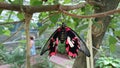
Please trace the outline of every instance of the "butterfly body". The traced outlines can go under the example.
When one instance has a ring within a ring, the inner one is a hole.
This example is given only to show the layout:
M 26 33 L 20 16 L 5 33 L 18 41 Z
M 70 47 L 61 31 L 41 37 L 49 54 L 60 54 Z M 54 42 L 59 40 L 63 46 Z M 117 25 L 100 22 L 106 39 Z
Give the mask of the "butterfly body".
M 76 57 L 78 55 L 78 51 L 82 51 L 85 55 L 89 57 L 90 55 L 90 53 L 87 47 L 86 46 L 86 45 L 83 40 L 79 37 L 77 33 L 69 27 L 65 26 L 64 22 L 62 25 L 63 26 L 61 26 L 52 34 L 43 48 L 41 52 L 41 55 L 45 53 L 45 52 L 49 50 L 49 55 L 51 56 L 56 54 L 57 52 L 57 50 L 59 42 L 66 44 L 65 45 L 66 51 L 68 55 L 72 57 Z
M 64 42 L 66 39 L 66 31 L 64 27 L 63 28 L 59 28 L 58 30 L 59 34 L 59 36 L 58 36 L 61 43 L 65 43 Z

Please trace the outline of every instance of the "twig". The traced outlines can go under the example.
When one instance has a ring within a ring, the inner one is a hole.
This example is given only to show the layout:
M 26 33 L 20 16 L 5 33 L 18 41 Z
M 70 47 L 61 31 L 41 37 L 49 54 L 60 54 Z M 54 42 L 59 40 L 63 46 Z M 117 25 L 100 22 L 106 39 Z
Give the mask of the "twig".
M 10 22 L 0 22 L 0 25 L 6 25 L 11 24 L 15 24 L 19 23 L 24 22 L 24 19 L 20 21 Z
M 48 18 L 56 14 L 61 13 L 59 12 L 53 12 L 55 13 L 51 14 L 43 19 L 41 22 L 42 23 L 44 23 L 48 21 Z
M 11 11 L 8 17 L 8 19 L 7 21 L 8 23 L 12 15 L 13 11 Z
M 78 18 L 92 18 L 99 17 L 103 17 L 114 14 L 115 13 L 120 13 L 120 7 L 119 9 L 111 10 L 106 12 L 93 14 L 91 15 L 78 15 L 70 13 L 69 13 L 66 11 L 60 8 L 60 12 L 73 17 Z
M 93 49 L 97 51 L 99 51 L 99 49 L 93 46 L 92 47 Z

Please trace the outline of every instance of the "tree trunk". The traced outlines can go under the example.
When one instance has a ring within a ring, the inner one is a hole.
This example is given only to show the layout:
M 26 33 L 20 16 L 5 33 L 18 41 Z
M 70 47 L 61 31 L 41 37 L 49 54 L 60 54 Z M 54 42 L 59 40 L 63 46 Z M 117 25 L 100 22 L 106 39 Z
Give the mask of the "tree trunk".
M 95 19 L 95 22 L 96 20 L 97 24 L 100 24 L 98 25 L 102 27 L 100 28 L 99 26 L 99 28 L 95 25 L 93 23 L 92 29 L 93 27 L 92 32 L 92 36 L 93 46 L 97 48 L 99 48 L 99 47 L 101 43 L 105 33 L 110 22 L 112 18 L 109 16 L 104 17 L 100 18 L 100 17 Z M 99 10 L 98 7 L 96 10 L 95 8 L 95 13 L 99 13 L 104 12 L 110 10 L 116 9 L 120 1 L 120 0 L 94 0 L 96 1 L 100 1 L 98 2 L 102 4 L 105 6 L 99 6 Z M 86 68 L 87 67 L 86 64 L 86 58 L 84 54 L 80 52 L 73 65 L 73 68 Z M 93 49 L 94 53 L 93 52 L 94 56 L 96 53 L 95 49 L 94 51 Z
M 24 68 L 31 68 L 30 65 L 30 36 L 29 31 L 30 21 L 32 17 L 32 14 L 27 14 L 26 12 L 25 17 L 25 26 L 26 38 L 26 67 Z

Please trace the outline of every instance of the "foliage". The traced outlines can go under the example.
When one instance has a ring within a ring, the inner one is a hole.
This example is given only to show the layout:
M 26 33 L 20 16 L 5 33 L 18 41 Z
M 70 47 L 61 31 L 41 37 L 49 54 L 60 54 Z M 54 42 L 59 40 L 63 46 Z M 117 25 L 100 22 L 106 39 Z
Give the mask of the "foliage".
M 23 0 L 7 0 L 12 4 L 18 4 L 22 5 L 23 4 Z
M 0 49 L 0 56 L 2 61 L 4 61 L 4 63 L 10 64 L 14 64 L 18 66 L 17 68 L 19 68 L 19 66 L 20 66 L 25 62 L 24 58 L 25 60 L 25 52 L 23 47 L 19 46 L 11 52 L 8 52 L 6 49 L 6 48 L 1 47 L 4 49 Z
M 118 59 L 116 59 L 112 57 L 101 57 L 97 59 L 96 63 L 96 67 L 105 68 L 120 68 L 120 60 Z
M 118 14 L 116 15 L 114 15 L 114 17 L 111 22 L 107 31 L 106 32 L 106 33 L 103 39 L 102 45 L 101 48 L 102 47 L 102 51 L 101 51 L 100 52 L 100 56 L 96 61 L 96 67 L 105 68 L 120 68 L 119 63 L 120 65 L 120 59 L 114 58 L 119 56 L 116 54 L 118 53 L 114 54 L 116 50 L 116 47 L 118 47 L 116 43 L 119 41 L 119 35 L 120 37 L 119 32 L 120 32 L 119 25 L 119 21 L 120 21 L 119 19 L 120 15 Z M 100 47 L 100 51 L 101 49 Z
M 33 6 L 38 6 L 42 5 L 42 1 L 38 0 L 30 0 L 30 5 Z
M 60 14 L 55 14 L 51 16 L 49 14 L 50 17 L 49 18 L 52 23 L 56 23 L 60 17 Z M 51 14 L 51 13 L 50 12 L 50 14 Z
M 48 24 L 44 24 L 44 25 L 41 26 L 43 27 L 39 27 L 39 36 L 47 29 L 49 25 Z
M 95 63 L 95 67 L 98 68 L 120 68 L 120 59 L 116 58 L 114 57 L 117 57 L 112 54 L 111 55 L 111 51 L 109 54 L 108 48 L 109 49 L 107 45 L 107 47 L 103 46 L 101 46 L 98 53 L 100 53 L 99 56 L 100 54 L 99 58 L 96 59 Z
M 24 17 L 23 13 L 18 13 L 17 16 L 21 21 L 22 19 L 23 21 Z
M 10 36 L 10 31 L 5 27 L 4 26 L 0 26 L 0 34 L 7 35 L 5 36 Z
M 117 14 L 113 15 L 113 19 L 112 19 L 107 32 L 106 35 L 107 33 L 106 37 L 107 36 L 106 38 L 109 38 L 106 40 L 110 40 L 107 42 L 110 42 L 106 45 L 109 45 L 110 51 L 113 52 L 114 52 L 116 48 L 116 44 L 119 40 L 120 34 L 119 36 L 120 31 L 119 26 L 120 25 L 119 22 L 120 20 L 119 19 L 120 15 L 119 14 L 115 15 Z

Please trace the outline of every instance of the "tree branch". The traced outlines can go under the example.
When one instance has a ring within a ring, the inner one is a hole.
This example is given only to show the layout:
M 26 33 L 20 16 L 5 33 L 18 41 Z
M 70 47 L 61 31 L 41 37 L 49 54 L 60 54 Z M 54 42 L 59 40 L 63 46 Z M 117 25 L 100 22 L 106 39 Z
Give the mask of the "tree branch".
M 20 23 L 26 21 L 24 19 L 20 21 L 10 22 L 0 22 L 0 25 L 3 25 L 14 24 Z
M 98 13 L 90 15 L 78 15 L 69 13 L 66 11 L 62 9 L 60 11 L 65 14 L 76 18 L 92 18 L 99 17 L 103 17 L 114 14 L 115 13 L 120 13 L 120 8 L 118 9 L 116 9 L 108 11 L 102 13 Z
M 12 10 L 17 11 L 21 11 L 22 12 L 21 8 L 22 10 L 23 8 L 23 11 L 27 13 L 31 13 L 31 14 L 36 12 L 40 12 L 53 11 L 60 11 L 65 14 L 71 16 L 78 18 L 87 18 L 102 17 L 106 16 L 116 13 L 120 13 L 120 9 L 115 10 L 117 9 L 109 11 L 101 13 L 97 13 L 92 15 L 82 15 L 84 16 L 80 15 L 71 14 L 65 11 L 67 11 L 76 9 L 81 8 L 87 6 L 85 5 L 89 3 L 85 2 L 80 4 L 74 5 L 59 5 L 61 4 L 55 5 L 48 5 L 34 6 L 23 5 L 21 6 L 22 5 L 9 4 L 1 2 L 0 3 L 0 9 Z
M 85 7 L 86 3 L 79 4 L 75 5 L 69 5 L 63 6 L 59 4 L 55 5 L 47 5 L 35 6 L 21 5 L 23 6 L 20 5 L 10 4 L 2 2 L 0 2 L 0 9 L 9 10 L 19 11 L 22 12 L 21 8 L 22 9 L 23 9 L 24 12 L 29 13 L 41 12 L 52 11 L 58 11 L 59 10 L 59 6 L 61 6 L 62 9 L 67 10 L 71 10 L 81 8 L 81 7 Z
M 25 13 L 25 27 L 26 39 L 26 67 L 24 68 L 31 68 L 30 63 L 30 32 L 29 34 L 30 28 L 30 21 L 31 19 L 33 14 L 29 14 Z

